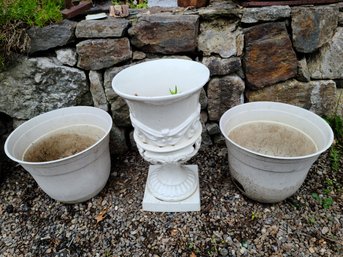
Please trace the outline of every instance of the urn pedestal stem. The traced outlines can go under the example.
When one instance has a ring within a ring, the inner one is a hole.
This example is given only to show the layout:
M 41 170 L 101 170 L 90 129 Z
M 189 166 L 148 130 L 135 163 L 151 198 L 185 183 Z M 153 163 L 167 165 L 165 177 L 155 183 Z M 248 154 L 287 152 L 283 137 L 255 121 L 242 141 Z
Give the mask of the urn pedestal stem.
M 194 171 L 188 168 L 187 165 L 183 165 L 176 163 L 171 163 L 169 164 L 159 165 L 155 165 L 153 169 L 150 169 L 149 177 L 147 183 L 148 188 L 152 194 L 158 199 L 164 201 L 180 201 L 186 199 L 193 194 L 198 187 L 198 179 Z

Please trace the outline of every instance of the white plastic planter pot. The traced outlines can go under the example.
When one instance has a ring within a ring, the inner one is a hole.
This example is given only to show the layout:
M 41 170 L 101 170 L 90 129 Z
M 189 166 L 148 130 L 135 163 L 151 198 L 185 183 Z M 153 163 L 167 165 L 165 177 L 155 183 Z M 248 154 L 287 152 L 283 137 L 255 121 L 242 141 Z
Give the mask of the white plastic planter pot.
M 5 143 L 5 151 L 8 157 L 22 165 L 24 169 L 28 171 L 45 193 L 54 199 L 62 202 L 71 203 L 82 202 L 91 198 L 100 192 L 105 185 L 109 176 L 110 172 L 109 133 L 112 126 L 112 120 L 110 115 L 106 112 L 94 107 L 78 106 L 64 108 L 45 113 L 31 119 L 15 129 L 7 139 Z M 80 151 L 76 151 L 73 147 L 80 147 L 86 148 Z M 58 159 L 54 159 L 53 154 L 59 155 Z M 88 144 L 81 143 L 88 140 Z
M 331 145 L 333 141 L 333 133 L 329 125 L 319 116 L 307 110 L 287 104 L 272 102 L 253 102 L 235 106 L 223 114 L 220 120 L 220 129 L 226 140 L 228 151 L 230 173 L 233 181 L 242 193 L 250 198 L 261 202 L 272 203 L 281 201 L 294 194 L 304 182 L 310 168 L 322 152 L 326 151 Z
M 200 198 L 198 176 L 198 169 L 196 165 L 180 165 L 198 152 L 200 146 L 202 127 L 200 121 L 200 110 L 199 97 L 201 88 L 207 83 L 209 76 L 209 69 L 199 62 L 176 59 L 161 59 L 137 64 L 123 70 L 113 78 L 112 85 L 115 92 L 126 100 L 130 110 L 130 117 L 134 130 L 134 137 L 139 151 L 143 158 L 154 165 L 150 166 L 143 203 L 143 209 L 149 211 L 200 211 Z

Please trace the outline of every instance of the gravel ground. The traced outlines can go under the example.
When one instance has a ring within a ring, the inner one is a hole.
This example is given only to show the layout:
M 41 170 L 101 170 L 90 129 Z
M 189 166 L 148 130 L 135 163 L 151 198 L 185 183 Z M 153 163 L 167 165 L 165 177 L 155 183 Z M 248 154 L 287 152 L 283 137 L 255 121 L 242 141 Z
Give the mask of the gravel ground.
M 111 176 L 106 186 L 99 195 L 84 203 L 68 205 L 50 199 L 37 185 L 30 175 L 21 168 L 12 164 L 8 166 L 9 173 L 2 182 L 0 188 L 0 256 L 188 256 L 192 257 L 199 256 L 343 256 L 343 175 L 342 164 L 339 172 L 333 173 L 330 169 L 327 153 L 323 154 L 312 168 L 304 184 L 295 195 L 278 204 L 263 204 L 252 201 L 242 195 L 231 182 L 227 165 L 226 148 L 216 146 L 204 148 L 189 162 L 198 164 L 200 169 L 201 211 L 185 213 L 155 213 L 142 211 L 141 206 L 147 174 L 148 165 L 135 150 L 126 155 L 114 157 Z M 103 213 L 103 219 L 97 222 L 96 217 Z M 318 193 L 319 199 L 314 199 L 311 193 Z M 330 197 L 334 200 L 332 205 L 326 200 Z

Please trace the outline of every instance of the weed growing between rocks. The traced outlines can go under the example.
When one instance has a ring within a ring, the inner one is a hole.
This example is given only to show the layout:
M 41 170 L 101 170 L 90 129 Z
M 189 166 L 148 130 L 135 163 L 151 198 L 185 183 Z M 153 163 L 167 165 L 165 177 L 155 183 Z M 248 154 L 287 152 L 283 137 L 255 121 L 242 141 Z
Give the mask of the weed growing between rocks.
M 324 180 L 323 186 L 321 190 L 317 192 L 311 193 L 312 197 L 321 207 L 325 209 L 329 209 L 333 205 L 335 201 L 332 195 L 334 195 L 342 193 L 342 171 L 343 141 L 343 119 L 338 114 L 338 105 L 342 96 L 342 92 L 338 98 L 337 104 L 333 114 L 324 117 L 332 129 L 334 134 L 334 142 L 328 152 L 329 159 L 331 172 L 329 177 Z
M 29 45 L 29 38 L 26 32 L 27 28 L 34 26 L 42 26 L 62 20 L 62 15 L 60 11 L 64 4 L 64 0 L 0 0 L 0 70 L 3 70 L 11 61 L 15 53 L 26 53 Z
M 148 6 L 148 1 L 146 0 L 112 0 L 112 4 L 114 5 L 118 5 L 125 4 L 129 5 L 130 8 L 134 8 L 138 9 L 147 8 Z

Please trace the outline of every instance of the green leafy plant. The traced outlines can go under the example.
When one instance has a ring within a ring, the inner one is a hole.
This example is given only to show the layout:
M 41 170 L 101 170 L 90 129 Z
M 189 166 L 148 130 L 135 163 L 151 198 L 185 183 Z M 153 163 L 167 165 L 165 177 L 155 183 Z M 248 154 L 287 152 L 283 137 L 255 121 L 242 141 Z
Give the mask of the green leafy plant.
M 340 168 L 340 161 L 342 157 L 343 141 L 343 118 L 338 115 L 338 108 L 342 96 L 342 92 L 341 92 L 338 98 L 336 106 L 334 111 L 332 115 L 326 116 L 324 118 L 328 123 L 334 132 L 335 140 L 334 144 L 331 147 L 329 152 L 329 156 L 332 170 L 335 172 L 338 172 Z
M 201 252 L 199 248 L 192 242 L 190 242 L 189 244 L 188 242 L 187 248 L 191 251 L 193 255 L 198 254 Z
M 330 197 L 330 194 L 337 189 L 338 190 L 339 189 L 339 185 L 335 180 L 328 178 L 324 181 L 325 188 L 324 186 L 322 193 L 323 194 L 312 193 L 312 198 L 316 200 L 324 209 L 328 209 L 333 205 L 334 201 L 332 197 Z
M 330 161 L 331 163 L 331 167 L 334 172 L 338 172 L 340 167 L 340 160 L 342 155 L 340 151 L 340 150 L 333 146 L 334 147 L 331 147 L 329 154 Z
M 62 20 L 62 15 L 60 11 L 64 4 L 64 0 L 0 0 L 3 7 L 0 13 L 0 24 L 3 24 L 11 22 L 16 22 L 20 21 L 30 26 L 43 26 L 51 22 L 56 22 Z
M 328 198 L 323 198 L 323 200 L 322 205 L 324 209 L 328 209 L 332 206 L 334 202 L 332 198 L 330 197 L 326 197 Z
M 173 91 L 173 89 L 169 89 L 170 94 L 175 95 L 178 93 L 178 88 L 176 85 Z
M 309 219 L 307 220 L 309 224 L 313 224 L 312 225 L 316 223 L 316 221 L 315 217 L 311 216 L 307 218 Z
M 27 28 L 34 26 L 39 26 L 41 27 L 51 23 L 57 22 L 62 20 L 62 15 L 60 11 L 64 4 L 64 0 L 0 0 L 0 70 L 4 68 L 10 61 L 12 59 L 13 53 L 25 53 L 29 42 L 29 38 L 26 32 Z
M 209 249 L 207 250 L 207 254 L 210 256 L 218 256 L 218 247 L 216 238 L 213 236 L 211 239 L 210 244 L 211 242 L 211 245 Z
M 251 217 L 252 222 L 253 221 L 257 219 L 261 218 L 261 213 L 253 211 L 252 210 Z
M 115 5 L 127 4 L 131 8 L 141 9 L 149 7 L 148 6 L 148 1 L 146 0 L 112 0 L 112 4 Z
M 49 23 L 57 22 L 62 20 L 62 16 L 60 10 L 63 5 L 61 5 L 61 1 L 55 0 L 56 1 L 50 0 L 46 0 L 44 4 L 40 7 L 34 17 L 35 26 L 36 25 L 41 27 Z
M 328 209 L 333 205 L 334 201 L 333 201 L 332 197 L 327 197 L 320 195 L 319 195 L 316 193 L 312 193 L 312 198 L 318 202 L 324 209 Z
M 0 55 L 0 70 L 4 69 L 5 65 L 5 61 L 4 57 Z
M 328 123 L 332 129 L 334 133 L 335 137 L 338 142 L 339 143 L 343 143 L 343 118 L 338 115 L 337 114 L 337 110 L 333 115 L 329 116 L 326 116 L 325 119 Z M 342 93 L 340 96 L 341 97 Z

